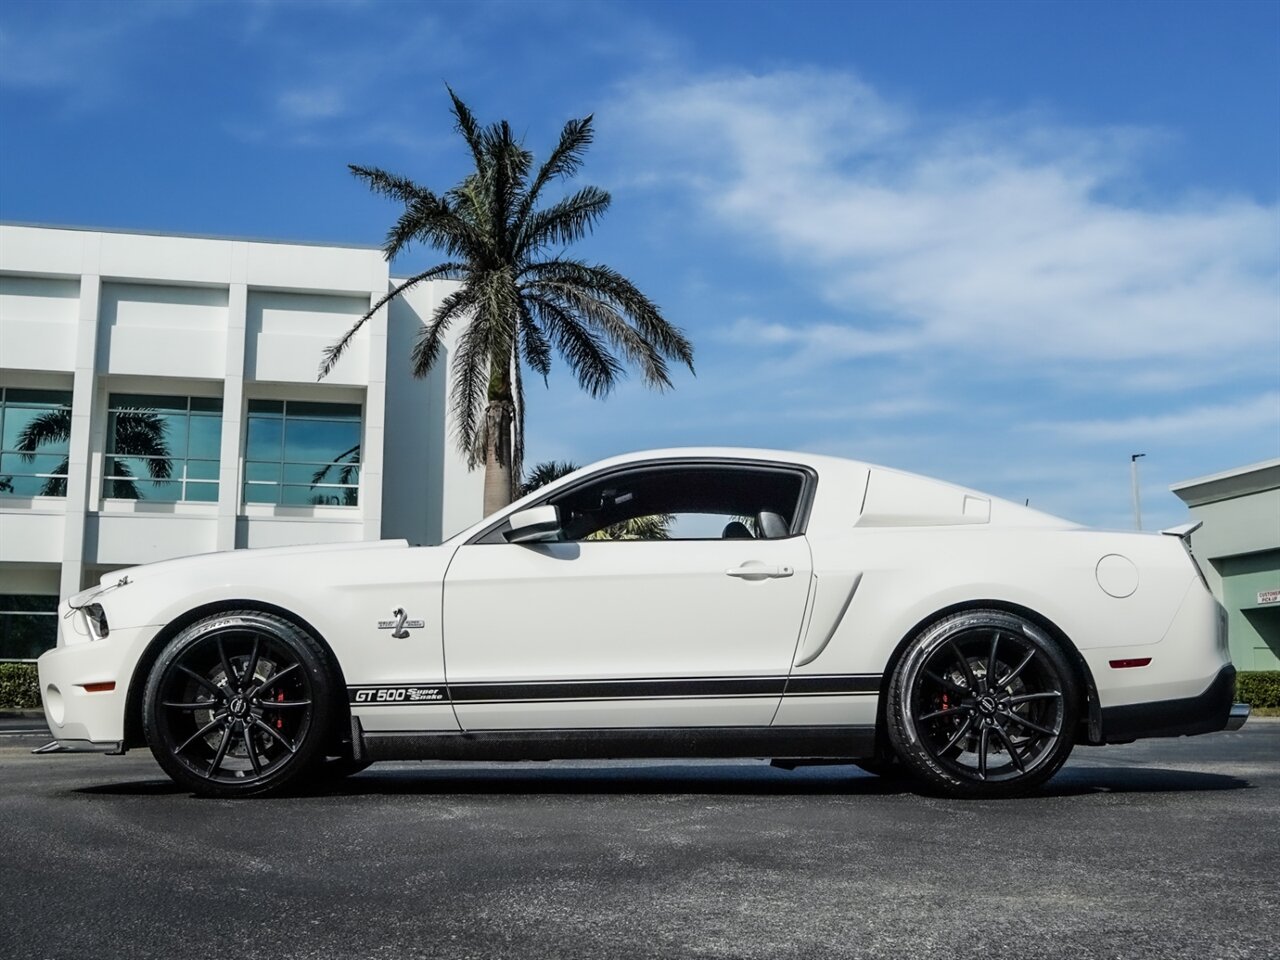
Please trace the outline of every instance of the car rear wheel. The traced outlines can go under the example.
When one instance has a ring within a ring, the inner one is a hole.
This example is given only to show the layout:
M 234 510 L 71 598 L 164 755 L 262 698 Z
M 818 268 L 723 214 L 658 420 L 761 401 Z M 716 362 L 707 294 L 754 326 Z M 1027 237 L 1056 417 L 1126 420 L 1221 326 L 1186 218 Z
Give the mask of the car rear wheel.
M 181 785 L 203 796 L 244 797 L 277 793 L 304 782 L 322 758 L 330 738 L 335 685 L 322 648 L 309 634 L 281 617 L 255 610 L 215 614 L 188 626 L 168 644 L 152 669 L 144 696 L 143 716 L 145 736 L 154 756 L 169 776 Z
M 1015 797 L 1035 789 L 1058 771 L 1071 751 L 1079 710 L 1079 689 L 1071 666 L 1059 646 L 1043 631 L 1022 617 L 999 610 L 966 611 L 935 622 L 914 638 L 893 673 L 886 713 L 889 737 L 895 752 L 909 771 L 928 786 L 952 797 Z

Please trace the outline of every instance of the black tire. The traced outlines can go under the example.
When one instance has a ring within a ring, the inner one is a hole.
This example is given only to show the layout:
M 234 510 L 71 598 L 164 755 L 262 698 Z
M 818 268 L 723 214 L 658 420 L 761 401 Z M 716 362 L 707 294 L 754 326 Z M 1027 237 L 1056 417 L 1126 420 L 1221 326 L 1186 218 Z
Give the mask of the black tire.
M 165 647 L 151 671 L 144 694 L 143 726 L 148 745 L 159 764 L 174 781 L 201 796 L 235 798 L 277 794 L 306 783 L 332 741 L 336 685 L 323 649 L 310 635 L 288 620 L 261 611 L 243 610 L 211 615 L 186 627 Z
M 890 743 L 907 770 L 927 787 L 948 796 L 967 798 L 999 798 L 1023 795 L 1039 787 L 1059 770 L 1071 751 L 1080 709 L 1079 685 L 1067 656 L 1045 632 L 1019 616 L 1000 610 L 972 610 L 949 616 L 930 625 L 913 639 L 897 665 L 890 683 L 886 717 Z

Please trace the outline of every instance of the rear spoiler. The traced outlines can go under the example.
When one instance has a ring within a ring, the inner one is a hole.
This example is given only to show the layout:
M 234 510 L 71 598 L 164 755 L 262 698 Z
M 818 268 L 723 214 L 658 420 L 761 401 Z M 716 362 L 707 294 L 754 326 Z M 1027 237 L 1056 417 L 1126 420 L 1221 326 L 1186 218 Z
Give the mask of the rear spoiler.
M 1177 537 L 1180 541 L 1195 570 L 1197 575 L 1205 589 L 1212 592 L 1207 580 L 1205 574 L 1192 549 L 1190 536 L 1203 525 L 1203 521 L 1197 521 L 1161 530 L 1162 534 Z

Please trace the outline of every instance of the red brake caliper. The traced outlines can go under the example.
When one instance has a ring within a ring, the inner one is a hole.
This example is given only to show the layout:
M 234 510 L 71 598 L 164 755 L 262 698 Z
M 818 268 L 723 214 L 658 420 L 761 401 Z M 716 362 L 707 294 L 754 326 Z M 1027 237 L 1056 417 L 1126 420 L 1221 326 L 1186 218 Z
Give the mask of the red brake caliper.
M 283 718 L 278 715 L 276 725 L 278 730 L 282 729 L 283 725 Z M 285 696 L 284 691 L 280 690 L 277 696 L 277 702 L 282 702 Z

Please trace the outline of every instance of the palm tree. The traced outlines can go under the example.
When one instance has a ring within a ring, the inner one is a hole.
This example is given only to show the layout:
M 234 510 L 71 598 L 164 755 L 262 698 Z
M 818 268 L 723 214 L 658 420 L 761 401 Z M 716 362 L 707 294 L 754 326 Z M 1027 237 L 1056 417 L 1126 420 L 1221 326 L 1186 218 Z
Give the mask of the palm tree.
M 656 514 L 634 518 L 605 527 L 589 535 L 586 539 L 595 540 L 666 540 L 670 538 L 670 527 L 674 520 L 671 514 Z M 578 465 L 568 461 L 553 461 L 539 462 L 529 471 L 521 485 L 520 494 L 526 495 L 579 469 Z
M 666 360 L 675 360 L 693 369 L 691 343 L 630 280 L 610 267 L 564 256 L 562 249 L 588 235 L 612 202 L 608 192 L 590 185 L 543 207 L 539 205 L 547 185 L 575 175 L 594 136 L 591 116 L 566 123 L 555 148 L 539 168 L 505 120 L 482 128 L 464 103 L 449 89 L 456 127 L 470 150 L 474 171 L 442 195 L 382 169 L 352 165 L 349 169 L 375 192 L 404 205 L 404 211 L 388 232 L 382 251 L 389 262 L 416 241 L 439 249 L 448 258 L 396 286 L 324 353 L 319 377 L 327 376 L 364 323 L 387 302 L 420 283 L 434 279 L 459 279 L 461 287 L 446 297 L 420 331 L 410 357 L 414 376 L 424 377 L 439 359 L 444 335 L 454 321 L 465 323 L 452 360 L 454 386 L 451 403 L 456 438 L 471 467 L 485 465 L 485 514 L 511 503 L 522 467 L 525 411 L 521 371 L 526 367 L 547 381 L 555 349 L 583 388 L 593 397 L 605 397 L 625 374 L 624 361 L 638 368 L 646 384 L 659 390 L 672 385 Z
M 170 480 L 172 469 L 169 447 L 165 438 L 166 424 L 163 416 L 148 408 L 122 409 L 116 414 L 114 457 L 151 457 L 145 461 L 149 478 L 156 484 Z M 71 409 L 63 406 L 39 415 L 26 424 L 18 436 L 17 446 L 23 462 L 32 462 L 43 444 L 67 444 L 71 430 Z M 117 459 L 115 467 L 117 479 L 112 480 L 112 495 L 120 498 L 145 499 L 135 483 L 128 466 Z M 48 478 L 40 491 L 42 496 L 65 496 L 70 459 L 65 457 L 53 473 L 61 475 Z

